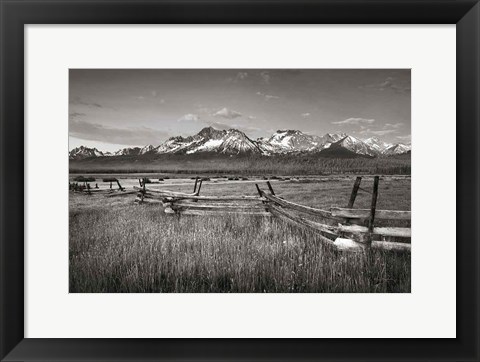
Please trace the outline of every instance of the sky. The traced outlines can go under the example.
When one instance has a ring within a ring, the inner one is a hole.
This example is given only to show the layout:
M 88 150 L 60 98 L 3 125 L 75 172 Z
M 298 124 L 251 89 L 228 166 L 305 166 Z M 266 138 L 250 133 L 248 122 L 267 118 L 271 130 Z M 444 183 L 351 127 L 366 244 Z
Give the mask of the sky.
M 376 137 L 389 143 L 409 143 L 411 138 L 411 78 L 409 69 L 70 69 L 69 74 L 69 149 L 80 146 L 95 147 L 102 151 L 114 151 L 126 147 L 152 145 L 157 146 L 172 136 L 190 136 L 208 126 L 220 129 L 236 128 L 246 133 L 250 138 L 267 137 L 278 130 L 293 129 L 320 136 L 326 133 L 345 133 L 361 139 Z

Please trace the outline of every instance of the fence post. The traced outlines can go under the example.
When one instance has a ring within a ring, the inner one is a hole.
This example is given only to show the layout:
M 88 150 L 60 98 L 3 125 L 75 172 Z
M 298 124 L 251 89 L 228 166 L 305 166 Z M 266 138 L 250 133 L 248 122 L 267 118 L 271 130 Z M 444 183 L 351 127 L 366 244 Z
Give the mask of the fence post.
M 354 184 L 350 198 L 347 208 L 353 208 L 354 203 L 359 189 L 362 178 L 363 177 L 357 177 Z
M 370 290 L 373 291 L 374 285 L 373 264 L 374 264 L 372 250 L 371 246 L 372 242 L 374 228 L 374 224 L 376 208 L 378 194 L 379 176 L 375 176 L 374 180 L 371 205 L 370 216 L 368 224 L 368 233 L 364 235 L 367 237 L 365 239 L 367 246 L 366 254 L 368 270 L 367 272 L 370 286 Z
M 125 189 L 121 186 L 121 185 L 118 179 L 116 179 L 117 184 L 121 192 L 122 191 Z
M 197 196 L 199 196 L 201 187 L 203 182 L 203 180 L 200 180 L 199 184 L 198 185 L 198 189 L 196 193 L 197 193 Z
M 262 197 L 262 193 L 257 183 L 255 185 L 257 189 L 259 196 Z
M 373 233 L 375 216 L 376 206 L 377 202 L 378 190 L 379 180 L 379 176 L 375 176 L 372 195 L 371 210 L 368 228 L 369 232 L 369 233 Z
M 258 184 L 256 183 L 255 185 L 257 189 L 257 191 L 260 197 L 262 197 L 262 191 L 260 189 Z M 269 212 L 270 211 L 269 209 L 266 201 L 262 201 L 263 205 L 264 203 L 266 207 L 265 206 L 265 211 Z
M 198 175 L 195 179 L 195 181 L 193 193 L 195 193 L 197 188 L 198 179 Z
M 268 181 L 266 182 L 271 194 L 274 195 L 275 195 L 274 191 L 270 183 L 270 181 Z

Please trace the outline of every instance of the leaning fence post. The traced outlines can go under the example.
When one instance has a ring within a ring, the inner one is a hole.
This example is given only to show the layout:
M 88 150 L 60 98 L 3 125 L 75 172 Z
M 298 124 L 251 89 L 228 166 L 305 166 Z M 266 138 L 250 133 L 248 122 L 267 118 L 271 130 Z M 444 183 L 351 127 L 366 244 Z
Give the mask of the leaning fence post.
M 363 177 L 357 177 L 354 184 L 350 198 L 347 208 L 353 208 L 354 203 L 359 189 L 362 178 Z
M 255 185 L 259 194 L 260 197 L 263 197 L 262 192 L 259 187 L 257 183 Z M 265 201 L 263 201 L 261 202 L 267 206 L 267 202 Z M 268 213 L 269 209 L 268 206 L 267 208 L 266 206 L 265 211 L 267 211 Z
M 121 185 L 118 179 L 116 179 L 117 184 L 121 192 L 122 191 L 125 189 L 121 186 Z
M 266 182 L 271 194 L 274 195 L 275 195 L 274 191 L 270 183 L 270 181 L 268 181 Z
M 259 194 L 260 197 L 262 197 L 262 193 L 257 183 L 255 185 Z
M 200 195 L 200 191 L 203 181 L 202 179 L 201 179 L 198 185 L 198 189 L 196 193 L 198 197 L 199 193 Z

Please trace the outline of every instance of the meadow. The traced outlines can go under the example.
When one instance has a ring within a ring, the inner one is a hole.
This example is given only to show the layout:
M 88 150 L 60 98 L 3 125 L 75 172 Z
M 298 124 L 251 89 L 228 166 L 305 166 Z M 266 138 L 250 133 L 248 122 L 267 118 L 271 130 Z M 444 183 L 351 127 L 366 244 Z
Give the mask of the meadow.
M 411 265 L 410 254 L 374 250 L 370 253 L 344 253 L 323 244 L 315 233 L 293 226 L 273 217 L 262 217 L 247 215 L 187 216 L 165 215 L 158 205 L 137 205 L 133 203 L 134 195 L 109 198 L 99 195 L 90 195 L 70 192 L 69 256 L 69 290 L 73 293 L 157 292 L 161 293 L 182 292 L 246 292 L 250 293 L 325 292 L 411 292 Z M 271 181 L 276 193 L 288 200 L 315 207 L 346 206 L 355 177 L 349 176 L 294 178 Z M 378 209 L 410 210 L 410 177 L 383 177 L 380 183 Z M 265 188 L 262 178 L 253 177 L 247 181 L 229 181 L 224 178 L 205 181 L 202 186 L 201 195 L 256 195 L 255 181 Z M 178 177 L 147 186 L 153 188 L 192 192 L 194 183 L 190 178 Z M 372 196 L 361 191 L 354 206 L 359 208 L 368 207 Z M 118 175 L 123 186 L 130 188 L 139 181 L 129 175 Z M 361 187 L 370 190 L 372 180 L 366 177 Z M 97 175 L 100 189 L 108 186 L 100 181 L 102 175 Z
M 135 173 L 139 172 L 152 173 L 196 174 L 200 173 L 211 174 L 227 174 L 260 175 L 270 174 L 283 175 L 318 175 L 351 174 L 379 174 L 390 175 L 394 174 L 411 175 L 411 159 L 410 154 L 386 157 L 369 157 L 339 158 L 319 157 L 315 154 L 264 156 L 238 156 L 232 157 L 228 155 L 216 154 L 208 155 L 186 155 L 178 154 L 148 155 L 138 156 L 104 157 L 96 157 L 79 160 L 70 160 L 70 173 Z

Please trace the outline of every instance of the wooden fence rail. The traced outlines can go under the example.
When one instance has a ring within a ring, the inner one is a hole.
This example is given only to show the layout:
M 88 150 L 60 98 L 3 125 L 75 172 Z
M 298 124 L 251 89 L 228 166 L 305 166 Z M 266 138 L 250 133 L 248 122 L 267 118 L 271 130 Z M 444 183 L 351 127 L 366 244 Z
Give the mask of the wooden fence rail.
M 391 226 L 387 227 L 374 226 L 375 220 L 403 221 L 411 219 L 411 212 L 407 211 L 385 210 L 377 210 L 376 206 L 378 194 L 379 177 L 375 177 L 372 195 L 371 209 L 352 209 L 361 180 L 358 176 L 355 182 L 347 208 L 332 207 L 329 211 L 302 205 L 291 202 L 274 195 L 273 189 L 269 181 L 267 184 L 270 194 L 263 192 L 257 184 L 260 195 L 268 200 L 267 204 L 270 212 L 276 216 L 293 224 L 318 232 L 324 242 L 331 244 L 342 250 L 359 250 L 370 247 L 388 250 L 408 251 L 412 248 L 410 242 L 396 242 L 381 240 L 373 240 L 381 237 L 411 239 L 411 229 L 406 227 Z M 330 222 L 334 220 L 338 223 L 334 226 L 309 220 L 291 211 L 292 210 L 319 217 Z M 358 225 L 358 221 L 362 221 L 369 226 Z
M 360 187 L 362 178 L 357 176 L 352 190 L 347 207 L 316 208 L 295 203 L 284 199 L 276 194 L 270 182 L 266 182 L 268 192 L 262 190 L 259 185 L 255 184 L 259 196 L 232 195 L 228 196 L 199 196 L 203 180 L 196 178 L 193 193 L 176 192 L 168 190 L 153 190 L 146 187 L 146 179 L 139 181 L 140 187 L 134 186 L 134 191 L 127 191 L 123 188 L 116 192 L 105 195 L 109 197 L 124 195 L 137 194 L 136 203 L 161 204 L 165 213 L 180 215 L 211 215 L 238 214 L 268 216 L 274 216 L 298 227 L 309 229 L 317 234 L 321 241 L 342 250 L 360 250 L 372 248 L 401 251 L 411 251 L 411 229 L 407 227 L 393 226 L 379 226 L 374 224 L 379 220 L 388 220 L 390 224 L 398 222 L 405 222 L 411 219 L 411 211 L 385 210 L 376 210 L 378 194 L 379 176 L 374 177 L 373 189 L 371 192 Z M 371 209 L 353 209 L 358 191 L 365 191 L 372 195 Z M 312 215 L 318 220 L 309 220 Z M 402 238 L 402 242 L 397 241 Z
M 349 219 L 362 219 L 364 220 L 369 218 L 371 210 L 369 209 L 354 209 L 333 207 L 330 210 L 332 216 L 337 217 Z M 392 220 L 411 220 L 411 211 L 382 210 L 376 210 L 375 215 L 375 219 Z

